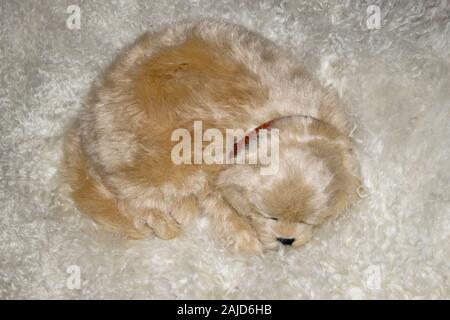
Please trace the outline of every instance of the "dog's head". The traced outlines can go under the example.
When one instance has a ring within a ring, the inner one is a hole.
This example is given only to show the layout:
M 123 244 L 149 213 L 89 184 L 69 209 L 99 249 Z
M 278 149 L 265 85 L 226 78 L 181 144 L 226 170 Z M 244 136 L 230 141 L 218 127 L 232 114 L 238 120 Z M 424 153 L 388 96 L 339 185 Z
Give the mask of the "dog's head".
M 266 248 L 276 248 L 282 245 L 300 246 L 310 238 L 313 226 L 320 224 L 325 218 L 339 213 L 349 206 L 356 198 L 360 181 L 356 175 L 351 152 L 351 143 L 347 136 L 323 121 L 309 117 L 293 117 L 275 121 L 273 128 L 279 131 L 279 157 L 272 157 L 280 162 L 273 174 L 261 174 L 261 165 L 244 164 L 240 165 L 232 165 L 219 175 L 219 185 L 224 197 L 242 216 L 246 216 L 257 231 L 260 239 Z

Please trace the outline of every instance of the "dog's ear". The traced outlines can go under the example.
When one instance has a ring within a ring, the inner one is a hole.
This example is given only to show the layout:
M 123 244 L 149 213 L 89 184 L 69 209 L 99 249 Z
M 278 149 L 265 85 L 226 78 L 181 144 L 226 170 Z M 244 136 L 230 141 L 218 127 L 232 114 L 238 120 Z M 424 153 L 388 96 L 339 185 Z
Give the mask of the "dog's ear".
M 224 198 L 238 213 L 242 213 L 248 215 L 252 211 L 252 207 L 248 199 L 247 190 L 241 186 L 233 184 L 235 185 L 230 185 L 222 189 L 222 194 Z
M 250 165 L 242 165 L 234 164 L 226 166 L 228 167 L 220 173 L 216 182 L 216 185 L 221 189 L 230 187 L 233 188 L 242 188 L 246 191 L 251 192 L 255 191 L 253 186 L 257 185 L 255 179 L 258 179 L 259 174 L 259 170 L 258 166 Z

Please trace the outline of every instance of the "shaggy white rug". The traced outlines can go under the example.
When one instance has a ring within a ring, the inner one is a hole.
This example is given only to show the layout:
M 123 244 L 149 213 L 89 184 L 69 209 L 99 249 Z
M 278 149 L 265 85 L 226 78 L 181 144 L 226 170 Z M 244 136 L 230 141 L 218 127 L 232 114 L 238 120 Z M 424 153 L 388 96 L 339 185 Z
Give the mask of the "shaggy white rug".
M 204 0 L 154 1 L 8 1 L 1 1 L 0 126 L 1 177 L 0 188 L 0 298 L 226 298 L 304 298 L 308 299 L 327 298 L 450 298 L 450 189 L 450 9 L 447 1 L 260 1 Z M 126 241 L 101 230 L 89 219 L 81 214 L 61 195 L 57 172 L 63 131 L 82 104 L 91 83 L 120 49 L 144 31 L 183 19 L 207 16 L 228 19 L 258 31 L 281 45 L 292 49 L 307 68 L 325 83 L 336 87 L 346 104 L 348 112 L 357 125 L 354 134 L 367 193 L 354 209 L 317 229 L 315 238 L 302 249 L 267 253 L 264 257 L 230 256 L 214 241 L 206 220 L 201 220 L 181 238 L 171 241 L 152 239 L 141 241 Z M 81 10 L 81 25 L 79 31 L 66 28 L 67 6 L 77 4 Z M 367 28 L 367 7 L 372 4 L 380 5 L 381 29 L 372 31 Z M 81 281 L 78 290 L 76 280 L 77 270 Z

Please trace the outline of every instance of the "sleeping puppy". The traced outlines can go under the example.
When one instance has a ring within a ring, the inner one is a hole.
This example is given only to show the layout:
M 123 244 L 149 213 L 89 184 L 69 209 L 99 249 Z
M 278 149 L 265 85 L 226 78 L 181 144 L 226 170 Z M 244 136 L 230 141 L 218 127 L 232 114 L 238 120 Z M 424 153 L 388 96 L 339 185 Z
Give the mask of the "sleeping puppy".
M 152 235 L 168 240 L 179 235 L 183 226 L 193 220 L 200 212 L 209 216 L 216 233 L 232 251 L 256 253 L 286 245 L 297 247 L 303 244 L 311 237 L 312 229 L 326 218 L 340 213 L 355 201 L 360 183 L 357 166 L 353 158 L 347 122 L 336 95 L 320 85 L 289 55 L 264 38 L 237 25 L 207 20 L 172 26 L 157 33 L 143 35 L 120 55 L 105 73 L 100 82 L 92 91 L 87 104 L 68 133 L 64 145 L 63 176 L 70 188 L 72 198 L 79 209 L 107 228 L 131 238 L 140 238 Z M 256 158 L 262 144 L 269 145 L 271 171 L 263 172 L 269 166 Z M 226 143 L 209 146 L 221 133 Z M 230 140 L 230 130 L 242 133 Z M 206 148 L 214 158 L 205 159 Z M 180 148 L 182 143 L 195 148 Z M 198 123 L 201 127 L 199 143 Z

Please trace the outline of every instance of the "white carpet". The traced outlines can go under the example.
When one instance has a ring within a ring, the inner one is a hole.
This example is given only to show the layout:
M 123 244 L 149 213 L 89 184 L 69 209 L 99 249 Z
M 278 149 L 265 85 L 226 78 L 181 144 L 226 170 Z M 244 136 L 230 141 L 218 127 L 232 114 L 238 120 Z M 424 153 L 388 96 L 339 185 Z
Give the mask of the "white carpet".
M 7 1 L 0 1 L 0 82 L 0 175 L 0 298 L 275 298 L 389 298 L 450 298 L 450 159 L 450 4 L 445 1 L 311 1 L 205 1 L 201 0 L 179 1 Z M 183 19 L 203 16 L 219 17 L 240 23 L 293 50 L 310 71 L 339 90 L 350 115 L 359 126 L 354 133 L 368 195 L 353 210 L 319 228 L 314 239 L 299 251 L 269 252 L 263 257 L 230 256 L 213 240 L 206 221 L 200 221 L 181 238 L 171 241 L 152 239 L 136 242 L 123 240 L 97 228 L 91 220 L 82 215 L 61 195 L 57 172 L 63 131 L 82 104 L 91 83 L 119 50 L 145 30 Z M 382 19 L 381 29 L 368 31 L 366 25 L 366 5 L 380 4 Z M 72 3 L 81 7 L 81 30 L 66 29 L 67 8 Z M 67 267 L 78 265 L 82 274 L 80 289 L 72 290 L 67 287 Z

